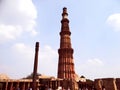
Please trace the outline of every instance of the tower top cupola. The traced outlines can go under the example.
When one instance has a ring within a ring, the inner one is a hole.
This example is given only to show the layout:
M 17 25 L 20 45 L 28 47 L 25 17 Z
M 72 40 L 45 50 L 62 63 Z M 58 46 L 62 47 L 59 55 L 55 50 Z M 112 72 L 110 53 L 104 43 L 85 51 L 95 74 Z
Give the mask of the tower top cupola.
M 62 19 L 67 19 L 68 16 L 67 9 L 66 7 L 63 8 Z

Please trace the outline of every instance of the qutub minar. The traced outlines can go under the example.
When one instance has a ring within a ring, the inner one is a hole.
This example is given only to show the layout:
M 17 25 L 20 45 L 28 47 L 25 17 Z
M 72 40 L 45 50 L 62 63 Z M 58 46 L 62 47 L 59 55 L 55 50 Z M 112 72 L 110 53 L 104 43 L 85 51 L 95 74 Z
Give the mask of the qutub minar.
M 61 24 L 60 39 L 60 47 L 58 50 L 59 57 L 58 62 L 58 69 L 57 78 L 56 78 L 52 76 L 48 76 L 42 75 L 37 73 L 38 57 L 39 46 L 39 42 L 36 42 L 35 49 L 35 55 L 34 64 L 33 73 L 25 78 L 19 79 L 17 80 L 8 78 L 6 75 L 1 75 L 0 73 L 0 90 L 120 90 L 120 78 L 102 78 L 96 79 L 93 81 L 89 79 L 87 79 L 83 76 L 80 76 L 75 73 L 74 64 L 73 53 L 74 51 L 72 47 L 71 40 L 70 36 L 71 34 L 69 27 L 69 21 L 67 17 L 68 16 L 67 9 L 66 7 L 63 8 Z
M 60 49 L 58 51 L 59 56 L 58 71 L 58 78 L 66 79 L 64 78 L 69 79 L 74 79 L 75 77 L 74 63 L 73 58 L 73 48 L 72 48 L 70 36 L 71 34 L 69 27 L 69 21 L 67 17 L 68 16 L 67 9 L 68 8 L 63 8 L 62 18 L 61 22 L 62 26 L 61 24 L 60 40 Z

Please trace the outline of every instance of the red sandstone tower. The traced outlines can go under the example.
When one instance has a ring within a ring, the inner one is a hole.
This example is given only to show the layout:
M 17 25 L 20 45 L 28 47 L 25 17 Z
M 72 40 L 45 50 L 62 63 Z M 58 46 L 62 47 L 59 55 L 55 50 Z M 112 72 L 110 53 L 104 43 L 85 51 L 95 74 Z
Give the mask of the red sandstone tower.
M 59 58 L 58 67 L 58 78 L 67 79 L 74 79 L 75 75 L 74 67 L 73 56 L 73 52 L 74 52 L 71 45 L 71 41 L 70 37 L 71 33 L 69 27 L 69 21 L 67 17 L 68 15 L 67 10 L 68 9 L 64 7 L 63 10 L 61 24 L 60 40 L 60 49 L 58 49 Z

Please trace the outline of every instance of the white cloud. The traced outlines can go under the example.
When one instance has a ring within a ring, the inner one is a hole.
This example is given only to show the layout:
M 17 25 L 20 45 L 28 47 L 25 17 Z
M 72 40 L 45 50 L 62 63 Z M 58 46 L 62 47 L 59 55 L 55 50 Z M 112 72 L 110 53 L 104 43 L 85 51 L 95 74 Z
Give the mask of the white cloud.
M 82 75 L 83 75 L 88 78 L 93 79 L 96 77 L 102 76 L 103 72 L 104 74 L 103 70 L 105 70 L 105 64 L 101 59 L 97 58 L 91 58 L 93 59 L 89 59 L 84 62 L 85 63 L 77 64 L 77 69 L 76 67 L 77 71 L 81 71 L 77 74 Z
M 0 65 L 0 73 L 6 73 L 7 71 L 7 73 L 11 71 L 9 67 L 2 63 Z
M 96 66 L 100 66 L 104 64 L 103 63 L 100 59 L 96 58 L 92 58 L 94 59 L 89 59 L 87 62 L 87 64 Z
M 107 19 L 107 24 L 111 27 L 116 31 L 120 31 L 120 13 L 118 13 L 110 15 Z
M 12 47 L 14 51 L 14 52 L 18 54 L 20 58 L 21 55 L 24 59 L 29 59 L 27 60 L 31 59 L 29 60 L 33 59 L 34 49 L 29 46 L 30 45 L 26 45 L 23 43 L 17 43 Z
M 37 12 L 35 7 L 32 1 L 33 0 L 2 0 L 0 4 L 0 33 L 2 33 L 3 39 L 3 40 L 8 41 L 6 40 L 10 40 L 17 37 L 23 33 L 24 32 L 28 32 L 32 35 L 36 35 L 37 33 L 35 29 L 36 24 Z
M 39 57 L 40 55 L 39 64 L 39 69 L 40 73 L 48 75 L 52 76 L 50 75 L 55 76 L 56 76 L 57 72 L 57 70 L 58 66 L 57 68 L 58 62 L 58 56 L 57 51 L 50 47 L 50 46 L 47 45 L 42 49 L 40 51 Z
M 41 59 L 44 59 L 49 60 L 50 57 L 51 59 L 55 57 L 56 55 L 57 57 L 57 52 L 50 47 L 51 46 L 46 45 L 46 47 L 45 45 L 43 49 L 41 49 L 41 54 L 40 55 Z M 47 54 L 47 58 L 46 56 Z
M 0 39 L 1 43 L 6 41 L 10 39 L 14 39 L 19 36 L 20 36 L 21 30 L 22 29 L 18 26 L 14 26 L 8 25 L 0 24 Z
M 11 53 L 12 54 L 11 58 L 13 59 L 10 61 L 14 63 L 14 65 L 9 68 L 12 68 L 13 71 L 9 74 L 14 78 L 21 78 L 26 76 L 32 72 L 33 70 L 34 55 L 34 46 L 32 47 L 29 45 L 27 45 L 23 43 L 17 43 L 13 45 L 11 49 L 12 50 Z
M 16 78 L 17 76 L 17 78 L 22 77 L 24 77 L 29 74 L 33 71 L 34 58 L 35 52 L 35 46 L 32 46 L 32 47 L 23 43 L 16 43 L 12 48 L 12 52 L 10 52 L 14 55 L 13 58 L 14 56 L 14 61 L 15 65 L 11 68 L 16 67 L 14 71 L 14 75 L 11 75 L 11 76 Z M 57 67 L 57 64 L 58 60 L 57 51 L 56 51 L 52 48 L 49 46 L 47 45 L 42 48 L 39 47 L 38 65 L 38 72 L 42 74 L 56 76 L 57 70 L 56 71 Z

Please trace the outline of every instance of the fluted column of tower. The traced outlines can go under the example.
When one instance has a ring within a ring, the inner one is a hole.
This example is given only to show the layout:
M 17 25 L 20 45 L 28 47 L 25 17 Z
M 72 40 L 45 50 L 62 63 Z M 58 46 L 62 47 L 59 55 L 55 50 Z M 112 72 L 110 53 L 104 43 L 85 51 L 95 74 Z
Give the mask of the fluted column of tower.
M 67 9 L 65 6 L 63 9 L 61 24 L 60 40 L 60 48 L 58 50 L 59 57 L 58 68 L 58 78 L 67 79 L 74 79 L 75 75 L 74 67 L 73 56 L 73 52 L 74 52 L 71 45 L 71 41 L 70 37 L 71 33 L 69 27 L 69 21 L 67 17 L 68 16 Z

